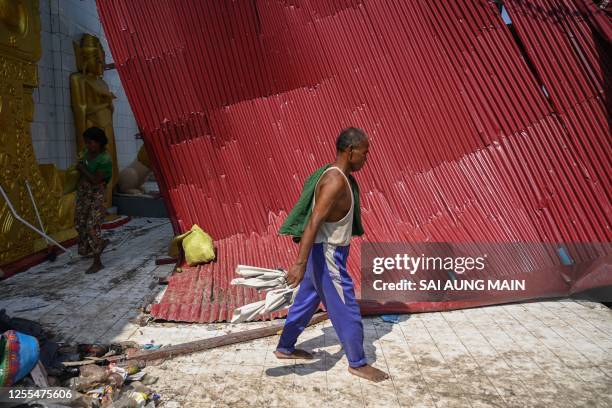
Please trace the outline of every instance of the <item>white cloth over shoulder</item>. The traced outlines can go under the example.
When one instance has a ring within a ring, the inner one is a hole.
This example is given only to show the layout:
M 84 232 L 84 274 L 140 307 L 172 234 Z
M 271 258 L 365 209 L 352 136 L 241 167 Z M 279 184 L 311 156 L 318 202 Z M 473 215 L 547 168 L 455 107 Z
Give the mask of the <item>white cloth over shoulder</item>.
M 242 277 L 232 279 L 231 284 L 255 289 L 266 292 L 266 299 L 260 301 L 245 305 L 234 310 L 231 322 L 236 323 L 248 321 L 255 319 L 259 316 L 286 308 L 290 307 L 293 303 L 299 286 L 295 288 L 288 287 L 286 283 L 286 272 L 282 270 L 269 269 L 243 265 L 238 265 L 236 269 L 236 274 Z

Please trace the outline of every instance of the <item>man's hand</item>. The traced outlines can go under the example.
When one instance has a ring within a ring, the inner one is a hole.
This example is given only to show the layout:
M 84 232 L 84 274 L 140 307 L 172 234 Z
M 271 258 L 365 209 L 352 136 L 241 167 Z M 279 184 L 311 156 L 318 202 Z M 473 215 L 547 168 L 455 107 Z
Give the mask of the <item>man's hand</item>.
M 292 288 L 297 286 L 303 279 L 306 267 L 306 264 L 296 263 L 288 270 L 286 279 L 287 285 Z

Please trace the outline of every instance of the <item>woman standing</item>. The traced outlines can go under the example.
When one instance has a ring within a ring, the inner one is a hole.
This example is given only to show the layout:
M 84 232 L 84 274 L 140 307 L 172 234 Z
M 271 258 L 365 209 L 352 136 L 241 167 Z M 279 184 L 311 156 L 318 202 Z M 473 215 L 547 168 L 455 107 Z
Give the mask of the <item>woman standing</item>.
M 103 130 L 96 127 L 89 127 L 83 134 L 85 148 L 80 155 L 77 169 L 81 175 L 78 186 L 77 193 L 75 219 L 75 226 L 79 235 L 78 248 L 79 255 L 93 257 L 93 263 L 86 273 L 88 274 L 95 273 L 102 269 L 101 254 L 108 242 L 103 240 L 101 236 L 101 226 L 104 220 L 105 212 L 104 203 L 107 183 L 111 180 L 113 171 L 111 155 L 106 150 L 108 140 Z

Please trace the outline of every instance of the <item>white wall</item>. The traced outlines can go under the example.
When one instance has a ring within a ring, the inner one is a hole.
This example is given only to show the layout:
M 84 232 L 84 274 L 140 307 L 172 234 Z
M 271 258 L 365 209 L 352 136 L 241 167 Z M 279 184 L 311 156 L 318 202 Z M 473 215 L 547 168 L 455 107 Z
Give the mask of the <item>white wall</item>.
M 38 68 L 39 78 L 39 87 L 34 92 L 35 114 L 31 129 L 35 153 L 39 163 L 53 163 L 60 168 L 64 169 L 74 163 L 76 154 L 76 138 L 70 102 L 69 75 L 77 70 L 72 41 L 79 42 L 83 33 L 89 33 L 99 37 L 106 53 L 106 63 L 112 62 L 112 57 L 97 12 L 95 0 L 40 0 L 42 55 Z M 114 126 L 118 158 L 118 165 L 120 169 L 131 163 L 143 142 L 134 138 L 138 131 L 137 126 L 116 70 L 109 70 L 104 73 L 104 78 L 117 98 L 114 102 Z

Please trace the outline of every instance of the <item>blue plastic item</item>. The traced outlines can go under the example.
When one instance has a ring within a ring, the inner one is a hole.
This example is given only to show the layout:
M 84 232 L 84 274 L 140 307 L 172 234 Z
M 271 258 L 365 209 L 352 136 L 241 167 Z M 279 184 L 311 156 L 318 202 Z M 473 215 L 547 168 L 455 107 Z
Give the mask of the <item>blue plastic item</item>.
M 394 324 L 399 323 L 400 319 L 400 316 L 398 315 L 393 314 L 390 314 L 386 315 L 381 315 L 380 318 L 385 322 Z
M 557 252 L 562 264 L 566 266 L 570 266 L 574 264 L 574 261 L 569 254 L 567 250 L 564 246 L 560 246 L 558 247 L 557 248 Z
M 39 360 L 40 350 L 38 342 L 36 338 L 14 330 L 10 330 L 3 333 L 0 342 L 0 386 L 10 386 L 29 374 Z

